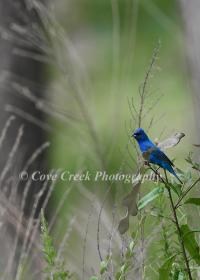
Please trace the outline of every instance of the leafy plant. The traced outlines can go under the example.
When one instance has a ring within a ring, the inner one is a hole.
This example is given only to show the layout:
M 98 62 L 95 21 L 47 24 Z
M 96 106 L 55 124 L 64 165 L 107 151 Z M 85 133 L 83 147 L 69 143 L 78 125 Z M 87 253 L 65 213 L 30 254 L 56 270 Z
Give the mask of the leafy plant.
M 161 176 L 159 172 L 150 165 L 149 167 L 155 174 L 159 176 L 160 180 L 165 188 L 165 200 L 169 200 L 172 212 L 172 219 L 168 219 L 171 221 L 171 225 L 176 228 L 171 237 L 169 237 L 167 244 L 171 244 L 171 252 L 176 252 L 167 259 L 166 259 L 159 269 L 159 279 L 180 279 L 184 277 L 184 274 L 186 271 L 188 279 L 194 279 L 193 274 L 195 275 L 192 268 L 191 261 L 195 262 L 199 267 L 200 263 L 200 249 L 195 237 L 195 233 L 200 231 L 195 231 L 191 230 L 188 224 L 181 224 L 179 215 L 178 211 L 181 207 L 181 211 L 185 211 L 184 207 L 188 204 L 191 204 L 196 206 L 200 206 L 199 198 L 190 197 L 185 202 L 185 198 L 190 192 L 200 181 L 200 176 L 195 180 L 194 178 L 191 183 L 186 181 L 182 187 L 173 182 L 169 182 L 165 172 L 165 179 Z M 156 187 L 151 191 L 139 200 L 138 208 L 142 209 L 159 196 L 163 194 L 163 190 L 161 193 L 161 187 Z M 181 270 L 176 269 L 174 272 L 174 270 L 178 258 L 180 261 L 180 256 L 177 256 L 177 250 L 180 250 L 181 256 L 181 263 L 184 263 L 185 269 L 181 268 Z M 186 160 L 191 164 L 191 168 L 196 170 L 198 165 L 198 164 L 193 161 L 190 156 L 190 160 Z M 177 240 L 174 247 L 173 243 L 174 237 Z M 180 242 L 177 249 L 177 241 Z
M 53 242 L 48 229 L 48 224 L 44 216 L 44 212 L 42 209 L 41 214 L 41 236 L 43 248 L 42 249 L 45 261 L 46 261 L 46 267 L 44 271 L 44 272 L 46 276 L 46 280 L 66 280 L 71 278 L 71 275 L 69 271 L 64 269 L 64 264 L 60 262 L 61 261 L 57 259 L 57 253 L 53 245 Z

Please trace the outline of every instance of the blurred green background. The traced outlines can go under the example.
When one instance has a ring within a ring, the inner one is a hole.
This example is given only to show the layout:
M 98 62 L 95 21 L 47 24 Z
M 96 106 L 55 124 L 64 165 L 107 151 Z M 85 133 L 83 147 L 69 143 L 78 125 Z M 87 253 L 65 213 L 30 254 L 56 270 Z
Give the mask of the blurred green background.
M 163 95 L 159 102 L 147 116 L 143 119 L 142 124 L 144 128 L 148 127 L 150 119 L 154 116 L 155 120 L 149 132 L 151 138 L 165 139 L 174 132 L 184 132 L 186 136 L 180 145 L 166 152 L 172 158 L 176 158 L 176 165 L 181 168 L 187 168 L 184 160 L 195 141 L 192 95 L 189 87 L 180 14 L 179 8 L 176 1 L 170 0 L 157 1 L 149 0 L 140 0 L 136 1 L 126 0 L 96 0 L 70 0 L 57 2 L 55 12 L 56 21 L 62 26 L 66 39 L 62 46 L 57 49 L 65 75 L 53 67 L 47 70 L 52 77 L 49 92 L 53 103 L 65 114 L 70 116 L 68 121 L 58 121 L 50 118 L 54 130 L 51 136 L 52 144 L 49 155 L 52 168 L 63 168 L 72 172 L 89 170 L 93 173 L 97 170 L 105 170 L 109 173 L 117 173 L 126 159 L 123 169 L 128 172 L 134 172 L 134 165 L 126 148 L 130 134 L 137 124 L 130 123 L 131 115 L 127 100 L 132 98 L 137 109 L 139 102 L 139 87 L 143 81 L 154 50 L 159 40 L 161 44 L 157 66 L 149 82 L 149 96 L 145 104 L 146 109 L 151 106 L 152 101 Z M 69 220 L 77 210 L 85 203 L 78 190 L 82 183 L 73 185 L 61 214 L 63 218 Z M 118 193 L 119 197 L 132 186 L 113 183 L 111 196 L 108 200 L 108 208 L 112 206 Z M 84 185 L 94 194 L 98 193 L 101 198 L 108 187 L 105 183 L 99 183 L 89 182 Z M 66 189 L 66 182 L 60 182 L 57 187 L 52 200 L 55 210 Z M 72 240 L 73 251 L 79 251 L 81 242 L 74 233 Z M 89 214 L 87 206 L 84 210 L 86 214 L 80 223 L 80 227 L 86 224 L 86 218 Z M 136 156 L 133 146 L 129 142 L 129 147 L 132 157 Z M 84 227 L 76 231 L 85 231 Z
M 150 99 L 146 101 L 146 109 L 153 100 L 162 95 L 158 104 L 143 121 L 143 127 L 148 126 L 150 118 L 155 117 L 155 122 L 149 133 L 152 138 L 165 138 L 175 131 L 183 131 L 187 136 L 182 144 L 172 151 L 173 155 L 180 157 L 181 153 L 191 142 L 195 142 L 195 137 L 193 129 L 192 97 L 188 84 L 183 42 L 181 34 L 181 22 L 179 10 L 176 1 L 88 1 L 61 1 L 56 4 L 56 19 L 65 30 L 68 39 L 73 47 L 76 58 L 71 60 L 75 70 L 71 71 L 71 65 L 66 65 L 68 78 L 80 84 L 80 93 L 84 102 L 85 108 L 98 138 L 99 152 L 106 166 L 113 171 L 117 169 L 121 161 L 121 154 L 118 150 L 123 150 L 127 142 L 126 124 L 131 129 L 129 122 L 131 116 L 127 99 L 132 97 L 137 107 L 139 100 L 138 92 L 150 62 L 153 51 L 160 39 L 161 44 L 157 66 L 150 81 Z M 98 151 L 96 152 L 90 136 L 90 130 L 82 110 L 70 86 L 65 84 L 59 72 L 53 72 L 54 78 L 51 94 L 53 101 L 77 120 L 71 122 L 66 125 L 52 120 L 57 132 L 52 138 L 53 146 L 50 156 L 53 166 L 70 168 L 75 171 L 79 160 L 85 168 L 99 165 Z M 63 95 L 53 91 L 55 83 L 62 87 Z M 69 51 L 64 49 L 62 55 L 73 56 Z

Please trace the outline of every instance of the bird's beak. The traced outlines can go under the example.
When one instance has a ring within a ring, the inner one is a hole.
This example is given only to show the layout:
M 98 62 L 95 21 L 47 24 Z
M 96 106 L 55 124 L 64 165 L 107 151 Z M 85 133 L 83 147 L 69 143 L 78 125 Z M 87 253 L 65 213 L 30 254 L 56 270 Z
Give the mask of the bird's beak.
M 134 138 L 137 136 L 133 133 L 132 136 Z

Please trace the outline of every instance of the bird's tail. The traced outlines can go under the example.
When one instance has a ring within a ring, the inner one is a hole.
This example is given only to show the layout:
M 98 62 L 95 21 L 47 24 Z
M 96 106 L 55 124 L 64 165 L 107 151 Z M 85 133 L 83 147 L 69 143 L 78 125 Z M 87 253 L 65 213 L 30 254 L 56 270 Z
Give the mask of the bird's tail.
M 178 176 L 174 170 L 172 171 L 174 172 L 171 172 L 178 180 L 182 185 L 183 183 Z

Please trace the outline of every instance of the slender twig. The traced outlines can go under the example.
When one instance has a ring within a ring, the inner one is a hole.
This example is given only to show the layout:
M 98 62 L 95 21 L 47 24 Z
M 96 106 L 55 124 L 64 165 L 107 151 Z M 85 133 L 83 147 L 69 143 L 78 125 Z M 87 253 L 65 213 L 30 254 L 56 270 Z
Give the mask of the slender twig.
M 200 177 L 186 190 L 178 200 L 175 206 L 175 210 L 176 209 L 180 206 L 180 203 L 183 199 L 194 186 L 200 181 Z
M 158 173 L 158 169 L 156 169 L 156 170 L 152 168 L 150 164 L 148 164 L 149 168 L 158 176 L 162 183 L 166 185 L 166 183 L 162 177 L 161 176 L 159 172 Z
M 145 243 L 144 232 L 144 228 L 146 217 L 147 216 L 143 216 L 143 218 L 141 215 L 140 220 L 140 224 L 141 222 L 140 226 L 141 242 L 141 255 L 142 261 L 141 259 L 142 267 L 142 272 L 140 273 L 142 273 L 141 277 L 142 275 L 142 280 L 144 279 L 145 273 L 145 257 L 144 255 L 145 251 L 144 247 L 145 249 Z
M 101 205 L 101 206 L 98 217 L 97 230 L 97 248 L 100 260 L 102 261 L 103 259 L 101 252 L 100 243 L 100 228 L 101 216 L 105 202 L 106 202 L 108 194 L 109 194 L 112 186 L 112 183 L 107 189 L 104 196 L 103 201 Z
M 150 77 L 154 67 L 156 61 L 158 56 L 160 46 L 160 42 L 157 43 L 159 44 L 155 47 L 152 58 L 146 73 L 144 81 L 141 85 L 139 90 L 140 98 L 140 107 L 138 115 L 138 127 L 141 127 L 141 123 L 143 118 L 143 113 L 145 100 L 146 90 L 148 83 Z
M 136 122 L 136 116 L 135 116 L 133 111 L 134 109 L 134 108 L 131 104 L 130 99 L 127 97 L 128 104 L 130 113 L 131 113 L 132 119 L 133 120 Z

